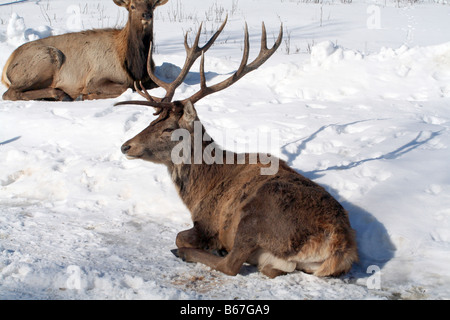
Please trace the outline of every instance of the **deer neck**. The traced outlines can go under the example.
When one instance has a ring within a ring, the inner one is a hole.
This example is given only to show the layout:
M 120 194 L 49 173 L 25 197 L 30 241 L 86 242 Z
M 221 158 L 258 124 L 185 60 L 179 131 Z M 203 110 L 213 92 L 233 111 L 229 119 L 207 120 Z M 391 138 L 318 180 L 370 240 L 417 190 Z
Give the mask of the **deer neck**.
M 150 44 L 153 34 L 153 29 L 151 25 L 144 29 L 141 25 L 133 24 L 130 18 L 125 27 L 120 31 L 118 39 L 120 43 L 121 53 L 120 53 L 124 62 L 124 67 L 129 75 L 134 80 L 144 80 L 148 78 L 147 69 L 147 61 Z
M 192 146 L 190 159 L 179 164 L 170 163 L 167 166 L 173 182 L 181 198 L 188 208 L 193 212 L 205 196 L 226 178 L 229 174 L 228 172 L 232 166 L 225 165 L 225 159 L 228 152 L 220 148 L 212 139 L 208 141 L 202 141 L 201 148 L 197 145 L 194 137 L 191 136 L 191 144 Z M 223 163 L 214 160 L 219 158 L 223 158 Z M 198 156 L 201 152 L 201 157 Z M 210 157 L 212 155 L 214 159 Z

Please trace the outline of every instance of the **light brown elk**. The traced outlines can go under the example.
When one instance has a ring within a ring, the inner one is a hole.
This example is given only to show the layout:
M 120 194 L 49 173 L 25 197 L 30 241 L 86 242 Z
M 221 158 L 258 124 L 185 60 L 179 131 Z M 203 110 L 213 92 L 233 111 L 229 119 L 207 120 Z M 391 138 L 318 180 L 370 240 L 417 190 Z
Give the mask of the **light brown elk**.
M 136 80 L 144 82 L 147 88 L 154 87 L 148 76 L 146 69 L 149 46 L 153 36 L 153 13 L 156 7 L 164 4 L 169 0 L 114 0 L 115 4 L 125 8 L 129 11 L 127 25 L 122 29 L 99 29 L 54 36 L 26 43 L 15 50 L 9 58 L 3 70 L 2 81 L 9 89 L 3 95 L 3 100 L 53 100 L 70 101 L 75 100 L 112 98 L 118 96 L 131 87 Z M 152 60 L 149 64 L 154 67 Z
M 193 104 L 207 95 L 225 89 L 262 64 L 276 51 L 282 40 L 282 29 L 273 47 L 268 50 L 264 23 L 260 53 L 254 61 L 248 64 L 249 50 L 248 29 L 245 33 L 245 47 L 242 61 L 237 71 L 230 78 L 209 87 L 205 81 L 203 48 L 198 47 L 198 35 L 192 48 L 186 45 L 187 55 L 186 63 L 177 79 L 169 84 L 160 80 L 149 70 L 150 77 L 168 92 L 163 99 L 153 97 L 143 88 L 138 92 L 149 101 L 125 101 L 117 104 L 139 104 L 154 107 L 159 115 L 148 127 L 136 136 L 123 144 L 121 150 L 128 158 L 145 160 L 166 165 L 181 198 L 191 213 L 193 227 L 178 234 L 176 240 L 177 249 L 173 252 L 185 261 L 201 263 L 229 275 L 236 275 L 245 262 L 256 265 L 261 272 L 271 278 L 299 269 L 318 276 L 335 276 L 348 272 L 358 257 L 354 231 L 351 227 L 346 211 L 325 189 L 296 172 L 280 159 L 278 173 L 271 175 L 261 175 L 261 168 L 267 166 L 261 162 L 250 164 L 250 154 L 244 154 L 245 164 L 237 164 L 237 158 L 243 156 L 216 147 L 214 157 L 233 158 L 232 165 L 195 159 L 195 148 L 190 149 L 184 162 L 173 162 L 173 150 L 180 142 L 171 135 L 179 129 L 189 132 L 189 139 L 195 140 L 195 127 L 201 127 L 202 135 L 207 134 L 200 122 Z M 185 77 L 196 58 L 202 54 L 200 66 L 201 90 L 185 100 L 171 102 L 175 90 Z M 211 141 L 203 141 L 201 153 L 210 145 Z M 226 252 L 225 256 L 218 253 Z

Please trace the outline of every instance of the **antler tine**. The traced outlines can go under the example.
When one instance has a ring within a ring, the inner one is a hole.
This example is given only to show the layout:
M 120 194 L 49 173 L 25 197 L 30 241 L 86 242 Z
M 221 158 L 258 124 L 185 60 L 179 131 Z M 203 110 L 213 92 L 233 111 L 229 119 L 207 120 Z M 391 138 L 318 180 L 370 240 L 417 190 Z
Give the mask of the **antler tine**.
M 164 81 L 161 80 L 155 76 L 151 66 L 152 57 L 153 47 L 153 41 L 150 41 L 149 51 L 148 55 L 147 64 L 147 71 L 150 78 L 150 79 L 160 87 L 166 89 L 169 84 Z
M 156 102 L 156 101 L 148 92 L 145 88 L 142 83 L 142 81 L 139 81 L 139 83 L 140 88 L 139 89 L 137 85 L 138 83 L 137 81 L 134 81 L 134 87 L 137 93 L 139 94 L 147 100 L 150 101 Z
M 204 53 L 203 51 L 201 55 L 200 72 L 200 85 L 202 90 L 207 88 L 206 83 L 206 78 L 204 68 Z
M 225 80 L 210 87 L 206 86 L 204 67 L 204 57 L 202 57 L 200 68 L 201 86 L 200 90 L 189 98 L 185 99 L 185 102 L 189 100 L 193 103 L 212 93 L 220 91 L 230 86 L 239 80 L 246 74 L 256 69 L 263 64 L 266 60 L 270 58 L 280 45 L 283 37 L 283 26 L 281 23 L 280 31 L 277 39 L 271 49 L 267 49 L 267 35 L 264 21 L 262 25 L 261 48 L 258 56 L 251 64 L 247 64 L 249 56 L 250 45 L 249 40 L 248 27 L 246 23 L 245 28 L 245 38 L 244 40 L 245 44 L 243 56 L 241 63 L 237 71 L 230 77 Z
M 235 74 L 237 77 L 242 73 L 246 66 L 248 61 L 250 49 L 249 37 L 248 26 L 246 22 L 245 25 L 245 29 L 244 48 L 243 58 L 242 60 L 239 68 Z
M 143 106 L 152 107 L 156 109 L 156 111 L 153 115 L 157 115 L 161 113 L 163 109 L 171 109 L 174 107 L 173 103 L 167 102 L 147 101 L 134 100 L 131 100 L 127 101 L 123 101 L 115 103 L 114 106 L 129 105 L 139 105 Z
M 203 27 L 203 22 L 201 22 L 196 35 L 194 42 L 194 44 L 190 48 L 187 42 L 187 37 L 188 33 L 186 31 L 185 38 L 185 47 L 186 51 L 192 50 L 192 48 L 198 48 L 199 41 L 200 39 L 201 31 Z
M 262 25 L 261 50 L 257 58 L 250 64 L 247 67 L 249 71 L 246 72 L 248 72 L 252 71 L 256 69 L 260 66 L 277 50 L 280 45 L 282 41 L 283 35 L 283 24 L 281 24 L 279 34 L 277 39 L 275 42 L 274 46 L 270 49 L 267 48 L 267 37 L 266 30 L 264 22 L 263 21 Z
M 168 83 L 156 77 L 152 69 L 150 64 L 152 56 L 152 49 L 153 45 L 151 41 L 150 46 L 149 54 L 147 62 L 147 70 L 150 77 L 157 85 L 165 89 L 166 93 L 165 97 L 160 100 L 166 102 L 171 102 L 175 92 L 176 88 L 179 87 L 184 80 L 192 66 L 198 58 L 202 53 L 207 51 L 212 45 L 224 28 L 227 22 L 228 16 L 227 16 L 221 26 L 216 32 L 203 47 L 200 48 L 199 46 L 200 37 L 202 29 L 202 23 L 200 26 L 195 38 L 194 43 L 191 48 L 187 43 L 187 34 L 186 32 L 184 45 L 186 50 L 186 58 L 185 63 L 180 73 L 174 81 L 170 83 Z
M 261 44 L 261 48 L 264 48 L 265 50 L 269 49 L 267 47 L 267 34 L 265 24 L 266 23 L 262 22 L 262 29 Z
M 165 108 L 172 108 L 172 104 L 170 103 L 165 103 L 161 102 L 159 98 L 155 98 L 160 101 L 156 101 L 154 97 L 151 96 L 145 88 L 141 81 L 134 81 L 134 87 L 137 93 L 143 97 L 148 101 L 134 101 L 134 100 L 118 102 L 119 103 L 114 104 L 114 106 L 125 105 L 131 105 L 129 104 L 148 106 L 153 107 L 157 110 L 155 114 L 153 115 L 158 115 Z M 140 87 L 139 89 L 138 87 L 138 82 Z
M 198 51 L 202 52 L 202 51 L 206 52 L 212 45 L 218 37 L 224 28 L 228 20 L 228 15 L 226 15 L 225 19 L 221 26 L 216 32 L 210 39 L 202 48 L 198 48 L 198 41 L 197 44 Z M 200 35 L 201 29 L 200 27 L 198 36 Z

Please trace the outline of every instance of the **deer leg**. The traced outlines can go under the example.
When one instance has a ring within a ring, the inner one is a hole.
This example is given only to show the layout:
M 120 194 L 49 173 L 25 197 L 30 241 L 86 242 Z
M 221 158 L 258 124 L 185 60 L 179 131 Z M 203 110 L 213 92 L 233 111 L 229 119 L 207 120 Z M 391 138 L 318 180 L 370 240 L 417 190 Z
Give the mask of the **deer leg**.
M 268 277 L 272 279 L 278 276 L 287 274 L 287 272 L 282 271 L 275 268 L 274 269 L 272 265 L 266 265 L 259 271 Z
M 230 252 L 224 257 L 218 256 L 204 250 L 195 248 L 184 247 L 178 248 L 178 253 L 179 257 L 188 262 L 198 262 L 206 265 L 216 270 L 224 273 L 228 275 L 236 275 L 242 266 L 257 249 L 258 248 L 255 242 L 255 232 L 253 232 L 255 224 L 250 218 L 246 220 L 241 220 L 235 235 L 234 245 Z
M 197 248 L 201 247 L 201 245 L 198 236 L 198 232 L 194 226 L 193 228 L 179 232 L 177 235 L 176 240 L 176 244 L 177 248 Z M 170 251 L 177 257 L 185 260 L 181 255 L 180 257 L 179 249 L 174 249 Z
M 199 242 L 196 229 L 194 228 L 189 229 L 181 232 L 177 234 L 176 241 L 176 246 L 179 248 L 185 247 L 194 248 L 198 248 L 199 246 Z
M 218 256 L 208 252 L 204 250 L 193 248 L 188 248 L 184 247 L 178 249 L 178 256 L 187 262 L 196 262 L 204 264 L 211 268 L 226 274 L 234 276 L 237 275 L 240 269 L 254 250 L 253 248 L 233 248 L 227 256 L 223 257 Z
M 188 230 L 183 231 L 177 234 L 176 243 L 177 248 L 192 248 L 203 249 L 217 256 L 225 257 L 228 253 L 225 249 L 221 248 L 217 248 L 211 247 L 207 244 L 203 243 L 198 236 L 199 232 L 195 227 Z M 178 249 L 170 250 L 175 256 L 180 257 L 178 253 Z

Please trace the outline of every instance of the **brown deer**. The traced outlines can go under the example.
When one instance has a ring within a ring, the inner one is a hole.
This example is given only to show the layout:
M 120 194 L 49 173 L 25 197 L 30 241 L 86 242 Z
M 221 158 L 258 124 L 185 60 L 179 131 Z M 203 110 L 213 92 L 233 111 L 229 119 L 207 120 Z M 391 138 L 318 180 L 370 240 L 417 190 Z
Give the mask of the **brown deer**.
M 157 6 L 165 4 L 169 0 L 114 0 L 114 4 L 126 8 L 129 12 L 127 24 L 123 29 L 102 29 L 85 31 L 44 38 L 24 44 L 15 50 L 7 61 L 2 74 L 2 82 L 9 88 L 3 95 L 3 100 L 51 100 L 64 101 L 111 98 L 116 97 L 133 86 L 134 81 L 142 81 L 148 89 L 154 87 L 147 74 L 146 69 L 149 46 L 153 36 L 153 12 Z M 152 60 L 150 61 L 151 69 L 155 68 Z
M 252 154 L 238 154 L 215 147 L 213 158 L 221 157 L 235 160 L 230 164 L 195 159 L 195 147 L 190 149 L 183 162 L 173 161 L 173 153 L 179 142 L 172 136 L 180 129 L 189 133 L 188 139 L 194 142 L 196 126 L 201 128 L 202 136 L 207 134 L 200 122 L 193 104 L 207 95 L 225 89 L 262 64 L 276 51 L 282 40 L 282 28 L 272 49 L 267 48 L 266 30 L 263 23 L 260 53 L 252 63 L 247 63 L 249 55 L 249 39 L 247 27 L 245 33 L 245 46 L 242 61 L 237 71 L 230 78 L 211 86 L 206 85 L 204 66 L 204 47 L 198 48 L 199 32 L 193 46 L 189 47 L 185 42 L 187 53 L 186 63 L 177 79 L 169 84 L 160 80 L 153 74 L 150 65 L 148 71 L 152 80 L 168 92 L 164 98 L 153 97 L 142 87 L 137 91 L 149 101 L 127 101 L 116 104 L 138 104 L 154 107 L 158 116 L 145 130 L 123 144 L 121 150 L 128 158 L 145 160 L 166 165 L 181 198 L 191 213 L 193 227 L 178 234 L 176 240 L 177 249 L 172 252 L 187 262 L 199 262 L 228 275 L 236 275 L 245 262 L 256 265 L 261 272 L 271 278 L 299 269 L 318 276 L 335 276 L 348 272 L 358 257 L 354 231 L 351 227 L 346 211 L 325 189 L 291 169 L 286 163 L 280 160 L 278 172 L 272 175 L 261 175 L 261 169 L 267 166 L 260 161 L 252 164 L 248 163 Z M 181 101 L 171 101 L 175 90 L 187 74 L 193 63 L 200 55 L 200 90 L 189 98 Z M 200 153 L 204 152 L 211 142 L 202 141 Z M 241 165 L 236 161 L 244 156 L 247 162 Z

